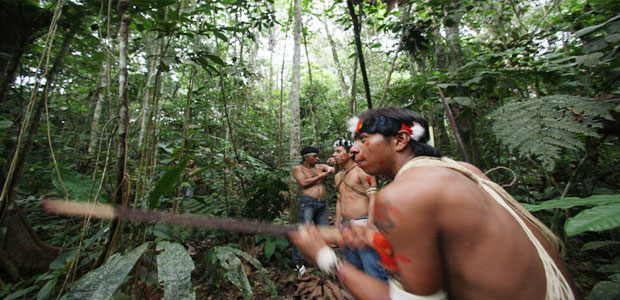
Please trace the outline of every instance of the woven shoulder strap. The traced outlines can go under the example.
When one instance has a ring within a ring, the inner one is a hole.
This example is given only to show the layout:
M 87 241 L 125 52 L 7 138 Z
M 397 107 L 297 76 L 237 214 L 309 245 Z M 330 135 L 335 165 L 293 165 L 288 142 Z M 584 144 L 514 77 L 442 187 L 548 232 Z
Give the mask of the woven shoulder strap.
M 354 187 L 345 180 L 345 176 L 349 174 L 351 170 L 352 170 L 358 166 L 356 165 L 355 165 L 342 173 L 341 179 L 336 185 L 336 190 L 337 192 L 339 188 L 342 183 L 343 183 L 350 189 L 358 194 L 362 196 L 366 196 L 368 195 L 364 192 L 360 191 Z

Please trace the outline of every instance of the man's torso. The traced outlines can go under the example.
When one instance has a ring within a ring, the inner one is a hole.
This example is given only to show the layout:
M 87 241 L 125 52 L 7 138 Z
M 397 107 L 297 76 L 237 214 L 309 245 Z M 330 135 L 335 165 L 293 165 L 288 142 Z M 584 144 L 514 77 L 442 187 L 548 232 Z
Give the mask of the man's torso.
M 343 171 L 339 172 L 335 177 L 335 182 L 338 189 L 337 191 L 339 195 L 340 206 L 342 217 L 346 220 L 353 220 L 368 215 L 368 204 L 369 200 L 367 196 L 361 194 L 361 192 L 365 194 L 366 188 L 361 179 L 366 175 L 359 167 L 354 167 L 349 172 Z
M 320 180 L 316 182 L 312 186 L 304 188 L 302 186 L 302 194 L 315 198 L 324 199 L 326 194 L 326 187 L 324 181 Z M 312 168 L 308 168 L 302 165 L 297 166 L 303 171 L 305 178 L 310 178 L 315 176 L 322 172 L 326 171 L 327 166 L 322 164 L 317 164 Z

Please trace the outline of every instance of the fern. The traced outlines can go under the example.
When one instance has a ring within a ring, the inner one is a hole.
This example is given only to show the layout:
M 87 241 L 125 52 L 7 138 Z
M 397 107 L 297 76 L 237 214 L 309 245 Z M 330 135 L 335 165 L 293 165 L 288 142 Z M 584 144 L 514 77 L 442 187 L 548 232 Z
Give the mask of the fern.
M 548 96 L 520 101 L 514 101 L 504 105 L 493 112 L 489 117 L 494 120 L 493 127 L 494 134 L 501 142 L 508 146 L 509 150 L 518 152 L 522 156 L 529 156 L 534 157 L 542 161 L 544 167 L 551 171 L 555 166 L 555 160 L 559 158 L 561 151 L 567 149 L 578 151 L 583 151 L 585 147 L 582 136 L 598 137 L 597 129 L 602 127 L 601 119 L 611 119 L 610 110 L 614 108 L 611 104 L 584 97 L 565 95 L 552 95 Z

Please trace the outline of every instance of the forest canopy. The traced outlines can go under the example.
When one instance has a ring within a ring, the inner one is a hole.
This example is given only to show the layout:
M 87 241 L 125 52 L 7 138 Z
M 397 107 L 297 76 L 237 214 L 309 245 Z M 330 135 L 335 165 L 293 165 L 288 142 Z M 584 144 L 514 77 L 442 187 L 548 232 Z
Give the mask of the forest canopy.
M 564 240 L 567 266 L 587 299 L 616 299 L 620 297 L 620 52 L 620 2 L 608 0 L 476 0 L 326 1 L 93 0 L 0 0 L 0 175 L 3 183 L 0 201 L 0 297 L 7 299 L 111 299 L 279 298 L 345 299 L 351 295 L 322 275 L 299 282 L 291 266 L 290 243 L 283 235 L 248 234 L 164 224 L 61 216 L 46 213 L 40 205 L 43 199 L 64 199 L 146 210 L 260 220 L 282 224 L 296 224 L 299 188 L 290 170 L 301 161 L 300 149 L 308 145 L 317 146 L 322 164 L 331 156 L 335 139 L 352 137 L 346 128 L 346 120 L 369 108 L 395 106 L 419 112 L 429 123 L 432 143 L 447 156 L 475 164 Z M 334 218 L 336 191 L 328 183 L 327 196 Z

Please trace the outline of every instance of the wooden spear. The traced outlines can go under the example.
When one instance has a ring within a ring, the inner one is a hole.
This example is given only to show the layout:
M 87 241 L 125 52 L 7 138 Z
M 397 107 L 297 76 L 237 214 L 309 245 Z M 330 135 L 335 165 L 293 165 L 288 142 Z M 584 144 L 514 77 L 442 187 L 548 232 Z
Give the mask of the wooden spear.
M 471 163 L 471 161 L 465 146 L 461 138 L 456 124 L 455 119 L 449 106 L 444 96 L 440 87 L 438 86 L 439 95 L 442 102 L 452 130 L 454 134 L 457 144 L 460 153 L 465 161 Z
M 188 214 L 173 214 L 168 212 L 143 210 L 117 207 L 106 204 L 59 200 L 46 199 L 42 201 L 42 205 L 47 212 L 61 215 L 91 217 L 102 219 L 112 219 L 140 221 L 152 223 L 156 223 L 161 222 L 176 225 L 208 228 L 226 231 L 250 234 L 263 234 L 286 235 L 291 232 L 298 230 L 298 227 L 294 225 L 286 225 L 255 220 L 232 218 L 223 218 L 206 215 Z M 338 242 L 342 239 L 339 232 L 335 227 L 323 226 L 318 226 L 318 231 L 324 239 L 334 242 Z

